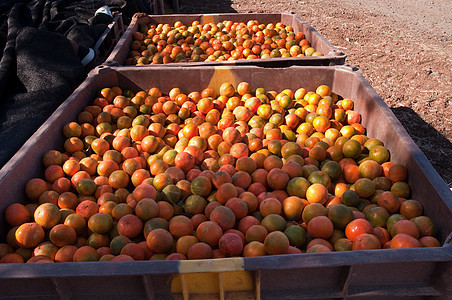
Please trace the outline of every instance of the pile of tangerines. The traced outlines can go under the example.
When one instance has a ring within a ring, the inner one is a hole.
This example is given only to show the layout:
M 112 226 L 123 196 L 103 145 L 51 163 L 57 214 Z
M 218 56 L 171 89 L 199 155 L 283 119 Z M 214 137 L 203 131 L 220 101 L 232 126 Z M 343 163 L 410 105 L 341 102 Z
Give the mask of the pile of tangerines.
M 138 31 L 133 34 L 133 40 L 130 47 L 129 57 L 126 61 L 125 65 L 140 65 L 182 62 L 221 61 L 247 59 L 259 59 L 287 57 L 320 56 L 324 56 L 312 47 L 303 32 L 295 32 L 291 26 L 286 26 L 280 22 L 276 23 L 262 24 L 255 20 L 250 20 L 246 24 L 226 20 L 217 24 L 211 23 L 201 24 L 197 21 L 192 22 L 191 26 L 184 25 L 179 20 L 172 26 L 168 24 L 141 24 Z
M 189 93 L 174 87 L 166 96 L 157 87 L 135 93 L 115 87 L 102 89 L 97 98 L 78 115 L 77 121 L 66 124 L 62 131 L 66 139 L 61 150 L 49 150 L 42 159 L 45 170 L 43 177 L 30 179 L 24 189 L 30 203 L 10 205 L 5 212 L 6 220 L 11 227 L 5 243 L 0 244 L 0 262 L 45 262 L 209 259 L 236 256 L 253 256 L 392 248 L 440 246 L 432 220 L 424 215 L 421 202 L 410 198 L 406 167 L 390 161 L 390 154 L 379 139 L 366 137 L 359 113 L 353 110 L 354 102 L 349 99 L 341 99 L 326 85 L 319 86 L 315 91 L 299 90 L 267 91 L 263 88 L 252 89 L 249 83 L 243 81 L 236 87 L 229 83 L 223 83 L 218 92 L 210 88 Z

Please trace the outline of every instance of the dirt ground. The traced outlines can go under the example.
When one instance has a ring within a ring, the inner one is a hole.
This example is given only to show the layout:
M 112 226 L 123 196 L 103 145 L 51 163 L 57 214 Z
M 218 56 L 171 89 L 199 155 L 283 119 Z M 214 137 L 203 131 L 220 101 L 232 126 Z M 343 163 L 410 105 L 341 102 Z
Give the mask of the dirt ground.
M 180 13 L 223 13 L 227 12 L 252 13 L 276 13 L 293 11 L 314 28 L 340 50 L 347 54 L 347 63 L 359 67 L 373 87 L 392 110 L 412 138 L 447 184 L 452 188 L 452 62 L 452 20 L 449 15 L 452 10 L 452 2 L 448 0 L 337 0 L 333 1 L 321 0 L 305 0 L 301 1 L 287 0 L 224 0 L 211 1 L 189 0 L 180 0 Z

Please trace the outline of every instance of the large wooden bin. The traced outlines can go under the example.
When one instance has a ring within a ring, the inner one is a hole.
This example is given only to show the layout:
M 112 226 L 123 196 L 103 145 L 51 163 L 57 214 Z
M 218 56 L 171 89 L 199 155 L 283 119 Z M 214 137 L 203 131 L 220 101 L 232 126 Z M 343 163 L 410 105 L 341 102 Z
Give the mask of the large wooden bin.
M 212 61 L 181 63 L 170 63 L 165 65 L 170 67 L 193 66 L 220 65 L 255 65 L 260 66 L 283 67 L 294 65 L 340 65 L 345 63 L 346 55 L 334 46 L 322 36 L 316 30 L 294 13 L 284 13 L 262 14 L 255 13 L 246 14 L 228 13 L 226 14 L 186 14 L 164 15 L 152 15 L 133 18 L 127 29 L 107 60 L 108 62 L 117 64 L 124 65 L 130 51 L 130 46 L 133 40 L 132 37 L 133 33 L 137 32 L 140 24 L 158 23 L 173 25 L 176 21 L 180 21 L 184 24 L 190 24 L 194 21 L 198 21 L 202 24 L 213 22 L 216 23 L 226 20 L 230 20 L 234 22 L 246 22 L 249 20 L 256 20 L 264 24 L 281 22 L 287 26 L 292 26 L 295 32 L 303 32 L 314 48 L 324 54 L 323 56 L 259 59 L 246 60 L 246 59 L 231 61 Z M 157 65 L 149 65 L 153 67 Z
M 165 93 L 176 86 L 187 92 L 210 87 L 217 89 L 225 80 L 235 84 L 247 80 L 255 87 L 260 86 L 275 90 L 304 88 L 313 89 L 321 84 L 329 84 L 334 92 L 355 101 L 355 109 L 361 113 L 369 136 L 381 139 L 391 153 L 391 160 L 403 164 L 408 168 L 412 197 L 422 203 L 425 214 L 435 222 L 442 247 L 434 248 L 395 249 L 269 256 L 250 258 L 229 258 L 212 260 L 107 262 L 37 264 L 0 264 L 0 298 L 61 299 L 272 299 L 314 298 L 325 299 L 350 298 L 365 299 L 404 297 L 416 299 L 428 297 L 450 299 L 452 292 L 452 247 L 450 236 L 452 229 L 452 201 L 451 192 L 403 128 L 391 111 L 364 78 L 360 71 L 350 66 L 320 67 L 261 68 L 253 66 L 217 67 L 183 67 L 177 70 L 163 67 L 143 68 L 130 67 L 114 68 L 102 66 L 91 72 L 86 80 L 56 111 L 0 171 L 0 227 L 3 238 L 7 229 L 3 215 L 7 205 L 16 202 L 25 202 L 24 187 L 29 178 L 43 175 L 41 157 L 47 150 L 59 148 L 63 141 L 61 131 L 65 123 L 76 119 L 77 114 L 94 99 L 99 89 L 116 85 L 134 90 L 158 87 Z

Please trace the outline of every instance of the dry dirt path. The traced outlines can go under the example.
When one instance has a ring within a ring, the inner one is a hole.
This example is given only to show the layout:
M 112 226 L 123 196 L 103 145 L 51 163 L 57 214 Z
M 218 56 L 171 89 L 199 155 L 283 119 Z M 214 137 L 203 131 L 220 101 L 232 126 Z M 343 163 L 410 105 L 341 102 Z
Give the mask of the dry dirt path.
M 236 12 L 242 13 L 251 12 L 265 13 L 293 11 L 317 30 L 334 45 L 347 54 L 347 63 L 358 66 L 363 72 L 366 78 L 392 110 L 410 135 L 448 185 L 452 187 L 452 95 L 452 20 L 449 15 L 452 10 L 452 0 L 337 0 L 333 1 L 319 0 L 271 0 L 226 0 L 208 1 L 180 0 L 181 13 Z

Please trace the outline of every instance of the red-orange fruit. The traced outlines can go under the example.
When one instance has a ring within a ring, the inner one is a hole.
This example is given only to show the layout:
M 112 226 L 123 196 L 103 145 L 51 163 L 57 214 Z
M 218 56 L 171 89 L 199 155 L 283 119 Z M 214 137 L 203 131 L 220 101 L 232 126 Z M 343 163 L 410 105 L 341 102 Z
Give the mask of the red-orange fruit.
M 219 224 L 219 225 L 223 231 L 234 227 L 236 219 L 234 212 L 229 208 L 225 206 L 219 206 L 215 208 L 214 209 L 210 215 L 210 220 L 215 222 Z
M 155 253 L 167 253 L 172 248 L 173 244 L 173 238 L 171 234 L 166 230 L 164 229 L 159 228 L 152 230 L 148 235 L 146 239 L 147 244 L 150 250 Z
M 232 233 L 225 233 L 220 239 L 218 244 L 219 246 L 220 251 L 227 257 L 238 256 L 242 253 L 243 249 L 243 242 L 239 235 Z
M 267 254 L 274 255 L 281 254 L 285 254 L 289 248 L 290 244 L 289 245 L 289 240 L 285 234 L 283 232 L 279 231 L 274 231 L 270 233 L 269 233 L 265 239 L 264 242 L 264 249 Z

